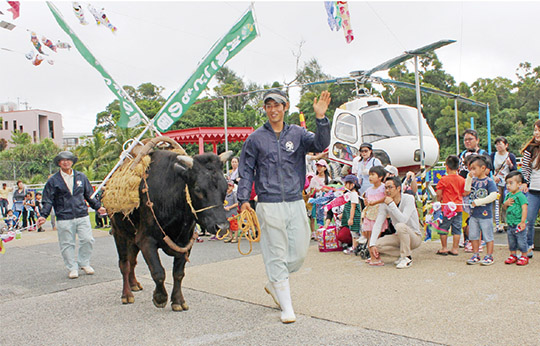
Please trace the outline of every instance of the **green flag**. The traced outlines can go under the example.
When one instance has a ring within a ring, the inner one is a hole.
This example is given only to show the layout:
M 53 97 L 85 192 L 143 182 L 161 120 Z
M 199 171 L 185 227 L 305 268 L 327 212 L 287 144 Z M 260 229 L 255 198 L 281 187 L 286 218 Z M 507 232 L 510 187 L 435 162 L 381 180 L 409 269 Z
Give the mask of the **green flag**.
M 154 125 L 161 131 L 165 131 L 181 117 L 194 102 L 200 94 L 206 87 L 210 80 L 221 67 L 257 36 L 257 34 L 252 10 L 250 9 L 233 27 L 220 41 L 216 42 L 211 50 L 199 65 L 195 72 L 181 88 L 171 95 L 164 105 L 153 119 Z
M 138 125 L 141 121 L 141 117 L 146 117 L 136 104 L 119 84 L 116 83 L 99 62 L 77 36 L 65 21 L 57 8 L 51 2 L 47 2 L 48 6 L 61 28 L 69 35 L 77 49 L 86 61 L 96 69 L 99 71 L 109 89 L 115 94 L 118 99 L 120 104 L 121 116 L 117 124 L 118 126 L 125 127 L 132 127 Z

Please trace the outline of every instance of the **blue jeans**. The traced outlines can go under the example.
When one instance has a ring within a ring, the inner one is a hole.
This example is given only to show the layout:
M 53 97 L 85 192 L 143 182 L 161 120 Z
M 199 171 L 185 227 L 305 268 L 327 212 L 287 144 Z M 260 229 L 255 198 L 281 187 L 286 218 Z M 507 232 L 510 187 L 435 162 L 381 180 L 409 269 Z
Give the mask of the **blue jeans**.
M 440 228 L 444 230 L 449 231 L 451 230 L 451 234 L 454 235 L 461 235 L 462 231 L 462 212 L 458 212 L 455 216 L 449 219 L 443 216 L 443 220 L 439 226 Z
M 527 240 L 527 233 L 525 229 L 520 232 L 516 232 L 517 226 L 508 225 L 507 235 L 508 239 L 509 250 L 514 251 L 518 250 L 524 255 L 528 252 Z
M 527 223 L 526 227 L 527 235 L 527 244 L 529 248 L 534 245 L 534 232 L 535 234 L 534 225 L 540 209 L 540 192 L 534 191 L 530 191 L 527 195 L 528 204 L 527 213 Z
M 486 243 L 490 242 L 494 240 L 493 229 L 493 218 L 481 219 L 483 218 L 470 217 L 469 222 L 469 240 L 480 240 L 480 235 L 482 233 L 483 239 Z
M 6 199 L 0 199 L 0 210 L 3 217 L 5 217 L 7 216 L 8 204 L 8 200 Z
M 94 242 L 89 216 L 69 220 L 57 220 L 58 239 L 61 252 L 66 267 L 69 271 L 78 270 L 79 265 L 81 267 L 89 266 Z M 78 235 L 79 241 L 78 262 L 75 255 L 76 235 Z

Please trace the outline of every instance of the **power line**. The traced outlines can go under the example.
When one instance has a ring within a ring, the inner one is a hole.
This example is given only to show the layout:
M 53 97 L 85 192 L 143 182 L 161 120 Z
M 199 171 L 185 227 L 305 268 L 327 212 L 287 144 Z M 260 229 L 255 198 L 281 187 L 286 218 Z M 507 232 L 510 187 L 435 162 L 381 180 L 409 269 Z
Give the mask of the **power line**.
M 386 28 L 388 31 L 401 46 L 403 51 L 407 50 L 406 49 L 405 47 L 394 32 L 393 32 L 383 19 L 379 15 L 371 5 L 369 2 L 365 2 L 368 6 L 382 23 Z

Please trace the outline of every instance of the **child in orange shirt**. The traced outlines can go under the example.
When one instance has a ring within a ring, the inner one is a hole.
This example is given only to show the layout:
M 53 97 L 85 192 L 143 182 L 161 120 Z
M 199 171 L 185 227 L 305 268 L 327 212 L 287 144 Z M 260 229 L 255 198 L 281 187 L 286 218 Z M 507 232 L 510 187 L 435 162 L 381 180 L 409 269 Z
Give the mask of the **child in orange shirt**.
M 436 187 L 438 200 L 442 203 L 443 213 L 443 219 L 439 227 L 444 231 L 451 231 L 453 239 L 452 249 L 449 251 L 447 247 L 448 234 L 440 234 L 441 248 L 436 254 L 445 256 L 450 255 L 457 256 L 459 240 L 461 235 L 463 194 L 464 194 L 465 179 L 461 176 L 457 174 L 459 166 L 459 157 L 452 155 L 447 157 L 445 163 L 447 175 L 441 178 Z M 455 213 L 451 211 L 448 204 L 452 202 L 456 205 Z

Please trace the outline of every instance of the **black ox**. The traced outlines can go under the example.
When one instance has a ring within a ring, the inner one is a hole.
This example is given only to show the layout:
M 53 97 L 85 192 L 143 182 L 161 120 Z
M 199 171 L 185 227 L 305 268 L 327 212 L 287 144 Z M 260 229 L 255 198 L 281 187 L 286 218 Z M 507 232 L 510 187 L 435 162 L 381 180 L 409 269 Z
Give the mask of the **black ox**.
M 133 291 L 143 290 L 135 275 L 138 251 L 141 250 L 156 286 L 153 295 L 153 302 L 156 307 L 163 308 L 167 303 L 168 296 L 164 284 L 166 275 L 158 254 L 158 247 L 174 258 L 173 273 L 173 290 L 171 296 L 172 308 L 175 312 L 189 309 L 182 294 L 181 286 L 187 257 L 195 239 L 194 230 L 196 222 L 214 234 L 220 229 L 226 230 L 229 226 L 223 206 L 226 194 L 227 184 L 223 174 L 223 163 L 231 157 L 231 152 L 224 153 L 219 156 L 209 153 L 192 157 L 181 156 L 169 151 L 159 150 L 150 154 L 151 162 L 147 171 L 147 178 L 142 180 L 139 188 L 140 206 L 126 217 L 116 213 L 112 218 L 112 229 L 119 257 L 119 265 L 123 278 L 122 304 L 134 303 Z M 165 233 L 173 243 L 164 241 Z M 186 195 L 186 184 L 190 193 Z M 191 207 L 186 199 L 191 199 Z

